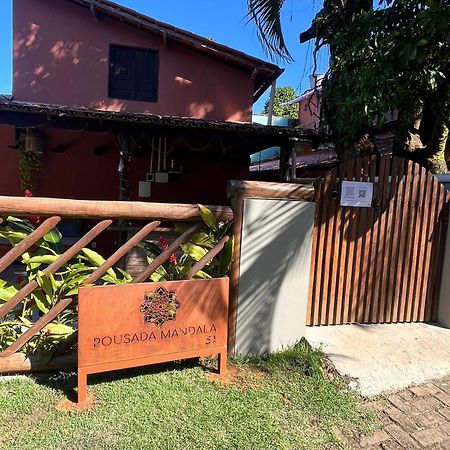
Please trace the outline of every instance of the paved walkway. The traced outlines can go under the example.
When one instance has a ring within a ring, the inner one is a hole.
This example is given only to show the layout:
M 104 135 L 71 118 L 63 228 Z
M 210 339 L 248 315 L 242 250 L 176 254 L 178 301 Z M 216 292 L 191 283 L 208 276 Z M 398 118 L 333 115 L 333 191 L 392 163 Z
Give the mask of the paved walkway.
M 388 450 L 414 450 L 419 449 L 450 450 L 450 378 L 409 388 L 368 403 L 368 407 L 376 412 L 384 425 L 383 429 L 377 432 L 373 436 L 362 438 L 359 443 L 349 442 L 350 447 L 356 449 L 373 450 L 377 449 Z
M 415 323 L 405 324 L 345 325 L 339 326 L 307 327 L 305 335 L 309 342 L 314 346 L 321 346 L 340 374 L 349 376 L 351 380 L 350 385 L 363 396 L 374 396 L 400 390 L 411 386 L 450 376 L 450 330 L 431 324 Z

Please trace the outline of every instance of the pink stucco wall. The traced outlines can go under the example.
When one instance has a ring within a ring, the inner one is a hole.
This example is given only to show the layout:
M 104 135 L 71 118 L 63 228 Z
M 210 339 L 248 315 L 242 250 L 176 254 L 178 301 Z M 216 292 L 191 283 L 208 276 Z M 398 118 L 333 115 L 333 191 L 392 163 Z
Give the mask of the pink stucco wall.
M 301 100 L 299 104 L 299 116 L 298 114 L 299 121 L 299 125 L 303 128 L 308 129 L 317 130 L 319 126 L 320 110 L 320 101 L 316 95 L 313 95 L 311 99 L 307 98 Z
M 50 129 L 41 130 L 46 139 L 46 149 L 42 156 L 42 169 L 36 177 L 35 196 L 98 200 L 117 200 L 119 193 L 119 178 L 117 170 L 119 163 L 119 149 L 117 139 L 111 134 Z M 138 183 L 145 180 L 150 167 L 150 154 L 132 158 L 129 170 L 131 200 L 143 200 L 157 202 L 171 202 L 217 204 L 227 204 L 227 183 L 229 179 L 248 179 L 249 163 L 245 152 L 237 151 L 233 157 L 221 158 L 220 153 L 207 151 L 199 152 L 186 150 L 177 153 L 177 163 L 183 166 L 183 174 L 169 183 L 152 183 L 152 197 L 143 199 L 138 197 Z M 1 158 L 0 195 L 21 195 L 18 151 L 7 147 L 16 143 L 14 127 L 0 125 L 0 148 Z M 106 151 L 100 157 L 94 154 L 94 147 L 103 147 Z M 61 144 L 64 148 L 63 153 L 56 153 L 51 150 Z M 174 144 L 171 140 L 168 145 L 169 149 Z
M 249 73 L 176 44 L 170 42 L 165 46 L 162 39 L 133 27 L 105 17 L 97 23 L 87 9 L 63 0 L 14 0 L 14 62 L 13 93 L 15 100 L 89 107 L 105 110 L 139 112 L 236 121 L 251 121 L 253 83 Z M 160 50 L 159 94 L 157 103 L 138 102 L 108 99 L 108 60 L 110 43 L 120 45 Z

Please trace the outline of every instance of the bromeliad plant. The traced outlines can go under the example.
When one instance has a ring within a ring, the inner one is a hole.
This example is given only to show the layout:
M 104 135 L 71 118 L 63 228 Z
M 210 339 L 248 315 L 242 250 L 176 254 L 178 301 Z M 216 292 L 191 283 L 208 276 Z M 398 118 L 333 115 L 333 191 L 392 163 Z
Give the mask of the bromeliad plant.
M 214 214 L 206 207 L 202 205 L 198 205 L 200 215 L 205 225 L 204 229 L 192 236 L 188 242 L 182 245 L 179 254 L 174 254 L 152 274 L 151 281 L 165 281 L 180 280 L 187 274 L 194 264 L 202 258 L 224 237 L 229 233 L 231 223 L 227 222 L 218 222 Z M 224 276 L 229 272 L 233 257 L 234 238 L 230 237 L 223 249 L 205 268 L 197 273 L 194 278 L 200 278 L 207 279 Z M 147 240 L 142 242 L 140 246 L 149 252 L 148 260 L 149 264 L 169 246 L 162 236 L 159 241 L 159 245 Z M 175 224 L 176 231 L 180 234 L 184 233 L 190 226 L 185 224 Z

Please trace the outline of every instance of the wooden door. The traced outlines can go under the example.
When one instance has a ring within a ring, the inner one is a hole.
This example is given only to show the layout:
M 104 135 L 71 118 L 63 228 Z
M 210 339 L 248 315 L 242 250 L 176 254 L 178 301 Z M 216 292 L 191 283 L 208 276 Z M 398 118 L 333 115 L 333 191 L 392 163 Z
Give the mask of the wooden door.
M 417 164 L 397 157 L 385 156 L 380 157 L 372 156 L 351 161 L 329 172 L 316 186 L 316 207 L 307 320 L 309 325 L 326 325 L 350 323 L 380 323 L 430 321 L 436 318 L 448 213 L 447 192 L 433 175 Z M 364 181 L 373 183 L 373 198 L 371 208 L 340 206 L 340 191 L 342 180 Z

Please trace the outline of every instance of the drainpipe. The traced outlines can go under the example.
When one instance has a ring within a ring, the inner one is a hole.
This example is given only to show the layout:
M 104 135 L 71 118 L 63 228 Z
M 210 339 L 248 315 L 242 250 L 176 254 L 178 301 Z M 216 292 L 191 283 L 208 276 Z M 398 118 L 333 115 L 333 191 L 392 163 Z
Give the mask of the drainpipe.
M 268 116 L 267 125 L 272 125 L 273 112 L 274 100 L 275 93 L 276 87 L 276 80 L 273 80 L 271 85 L 271 89 L 269 103 L 268 112 Z

